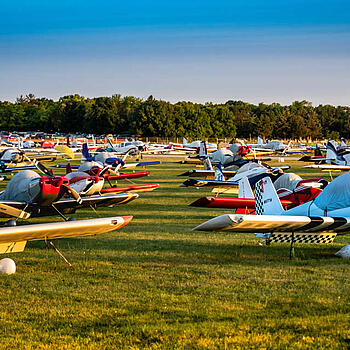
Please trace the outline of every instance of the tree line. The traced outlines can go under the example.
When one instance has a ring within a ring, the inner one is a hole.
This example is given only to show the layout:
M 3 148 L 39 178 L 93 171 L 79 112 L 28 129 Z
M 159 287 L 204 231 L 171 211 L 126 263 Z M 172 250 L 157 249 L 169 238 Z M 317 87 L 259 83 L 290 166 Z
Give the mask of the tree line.
M 86 98 L 77 94 L 62 97 L 57 101 L 45 98 L 36 98 L 34 95 L 21 96 L 14 102 L 0 101 L 0 130 L 7 131 L 33 131 L 75 133 L 116 134 L 128 134 L 145 137 L 157 136 L 162 137 L 219 138 L 247 138 L 261 135 L 267 138 L 310 138 L 314 139 L 343 137 L 350 138 L 350 107 L 343 106 L 321 105 L 314 107 L 307 101 L 297 101 L 287 106 L 283 106 L 277 103 L 267 104 L 261 103 L 256 105 L 240 101 L 230 100 L 223 104 L 182 102 L 172 103 L 156 99 L 151 96 L 145 100 L 136 97 L 116 95 L 109 97 Z

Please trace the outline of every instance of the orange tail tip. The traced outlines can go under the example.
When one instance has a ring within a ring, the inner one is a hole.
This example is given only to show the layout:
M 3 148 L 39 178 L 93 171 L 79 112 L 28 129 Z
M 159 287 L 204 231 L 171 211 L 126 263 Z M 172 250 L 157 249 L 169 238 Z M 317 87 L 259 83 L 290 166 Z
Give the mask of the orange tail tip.
M 133 216 L 122 216 L 122 217 L 124 221 L 123 225 L 121 226 L 127 225 L 129 222 L 130 224 L 130 222 L 133 218 Z

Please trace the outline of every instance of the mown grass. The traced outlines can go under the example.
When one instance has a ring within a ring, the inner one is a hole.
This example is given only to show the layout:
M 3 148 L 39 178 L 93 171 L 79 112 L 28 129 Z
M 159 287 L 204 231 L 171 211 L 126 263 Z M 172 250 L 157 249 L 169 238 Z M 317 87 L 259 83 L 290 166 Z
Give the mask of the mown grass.
M 259 246 L 252 235 L 192 232 L 191 228 L 209 218 L 228 211 L 189 207 L 188 204 L 209 191 L 178 187 L 183 180 L 175 176 L 192 166 L 176 164 L 171 160 L 153 168 L 151 177 L 137 180 L 137 183 L 158 182 L 161 186 L 157 191 L 141 194 L 139 199 L 127 205 L 113 208 L 101 208 L 98 212 L 100 216 L 132 214 L 135 219 L 120 231 L 92 237 L 61 240 L 54 242 L 74 265 L 71 269 L 51 250 L 46 254 L 44 242 L 30 242 L 23 253 L 9 255 L 17 263 L 17 273 L 11 276 L 0 275 L 0 348 L 47 349 L 109 349 L 116 348 L 147 349 L 288 348 L 298 349 L 317 348 L 347 348 L 350 340 L 350 303 L 349 262 L 335 257 L 334 253 L 349 240 L 349 236 L 340 236 L 333 245 L 297 245 L 296 258 L 290 262 L 288 255 L 289 245 Z M 93 212 L 85 210 L 74 215 L 80 218 L 94 217 Z M 31 222 L 42 222 L 59 218 L 40 218 Z M 301 175 L 311 177 L 310 173 L 298 171 Z M 299 163 L 291 162 L 295 171 Z

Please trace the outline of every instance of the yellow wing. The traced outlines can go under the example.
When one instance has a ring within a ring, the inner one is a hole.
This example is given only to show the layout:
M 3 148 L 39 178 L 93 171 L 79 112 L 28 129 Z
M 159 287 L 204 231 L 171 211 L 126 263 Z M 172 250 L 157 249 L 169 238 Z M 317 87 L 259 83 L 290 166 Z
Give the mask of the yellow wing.
M 75 155 L 74 156 L 74 151 L 67 146 L 65 145 L 56 145 L 54 149 L 61 153 L 66 154 L 70 159 L 74 159 Z
M 127 224 L 132 220 L 132 216 L 123 216 L 119 217 L 114 217 L 93 219 L 74 221 L 59 222 L 40 224 L 26 225 L 11 227 L 4 227 L 0 228 L 0 253 L 23 251 L 26 241 L 50 239 L 62 238 L 100 234 L 116 230 Z

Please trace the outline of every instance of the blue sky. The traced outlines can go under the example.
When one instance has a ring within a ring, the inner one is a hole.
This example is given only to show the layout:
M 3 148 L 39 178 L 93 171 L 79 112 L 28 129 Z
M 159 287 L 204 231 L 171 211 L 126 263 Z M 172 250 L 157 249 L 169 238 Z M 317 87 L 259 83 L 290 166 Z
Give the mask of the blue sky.
M 138 0 L 132 1 L 63 0 L 59 1 L 36 0 L 11 2 L 6 0 L 1 6 L 0 39 L 0 100 L 14 100 L 18 95 L 30 93 L 55 99 L 66 94 L 78 93 L 87 96 L 107 96 L 117 93 L 145 98 L 152 94 L 154 97 L 174 102 L 180 100 L 224 102 L 230 99 L 238 99 L 254 103 L 263 102 L 288 104 L 295 100 L 305 99 L 317 104 L 349 105 L 350 89 L 349 85 L 350 77 L 350 2 L 344 0 L 244 1 L 179 0 L 175 2 Z

